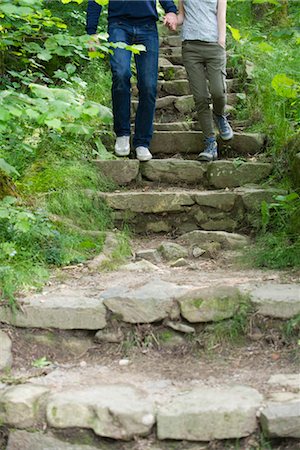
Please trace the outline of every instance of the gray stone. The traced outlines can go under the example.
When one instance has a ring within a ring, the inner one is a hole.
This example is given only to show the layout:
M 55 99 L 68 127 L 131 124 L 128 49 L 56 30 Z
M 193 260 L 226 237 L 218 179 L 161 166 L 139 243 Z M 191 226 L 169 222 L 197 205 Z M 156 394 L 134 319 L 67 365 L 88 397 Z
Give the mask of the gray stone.
M 157 220 L 155 221 L 147 221 L 146 226 L 144 231 L 146 231 L 156 233 L 167 232 L 171 231 L 172 228 L 169 222 L 164 220 Z
M 219 321 L 233 316 L 236 312 L 239 306 L 241 297 L 240 291 L 236 287 L 228 286 L 216 286 L 214 287 L 207 287 L 195 288 L 182 295 L 178 300 L 181 309 L 181 313 L 184 318 L 190 322 L 194 323 L 198 322 Z
M 154 125 L 154 130 L 157 131 L 184 131 L 188 131 L 192 129 L 192 125 L 188 122 L 155 122 Z M 204 165 L 200 163 L 202 167 Z M 163 161 L 165 160 L 161 160 L 159 161 Z
M 258 183 L 267 178 L 272 170 L 272 164 L 262 163 L 243 162 L 239 165 L 233 161 L 215 161 L 217 162 L 210 163 L 208 169 L 208 179 L 210 185 L 216 188 L 230 188 L 240 186 L 251 183 Z
M 199 184 L 203 182 L 206 171 L 206 166 L 197 161 L 192 161 L 176 159 L 164 159 L 156 160 L 154 159 L 141 165 L 141 170 L 143 177 L 147 178 L 148 180 L 176 184 L 182 182 L 190 184 Z
M 192 389 L 188 392 L 179 392 L 171 402 L 164 405 L 159 408 L 157 418 L 157 430 L 159 439 L 170 439 L 194 441 L 211 441 L 215 439 L 224 439 L 239 438 L 247 436 L 254 432 L 256 428 L 256 413 L 262 401 L 262 396 L 255 390 L 249 387 L 235 386 L 236 387 L 218 389 L 209 387 Z
M 177 96 L 190 95 L 190 88 L 188 80 L 183 79 L 181 80 L 159 81 L 158 86 L 161 92 L 164 93 Z
M 261 412 L 260 419 L 261 425 L 265 435 L 272 437 L 291 438 L 300 438 L 300 397 L 298 401 L 293 401 L 282 403 L 276 403 L 270 402 L 265 409 Z
M 258 313 L 262 315 L 278 318 L 286 319 L 294 317 L 300 314 L 300 284 L 277 284 L 269 283 L 255 289 L 250 292 L 252 302 L 257 308 Z
M 168 320 L 164 322 L 164 325 L 176 331 L 187 334 L 191 334 L 195 333 L 195 328 L 192 327 L 192 326 L 184 324 L 181 322 L 176 322 Z
M 199 247 L 195 246 L 192 250 L 192 255 L 194 258 L 198 258 L 202 256 L 204 253 L 205 255 L 206 250 L 203 249 Z
M 80 391 L 76 389 L 53 395 L 48 403 L 47 410 L 47 418 L 49 425 L 55 428 L 90 428 L 99 436 L 123 440 L 130 440 L 137 436 L 145 436 L 149 434 L 155 422 L 155 417 L 154 406 L 151 400 L 146 393 L 129 385 L 121 385 L 113 384 L 81 389 Z
M 130 288 L 122 284 L 106 291 L 101 295 L 101 299 L 109 310 L 118 316 L 122 320 L 129 323 L 150 323 L 162 320 L 168 317 L 175 318 L 179 316 L 178 306 L 175 299 L 179 297 L 189 288 L 183 286 L 179 286 L 175 284 L 162 281 L 158 279 L 137 287 Z
M 72 444 L 58 439 L 50 433 L 46 434 L 40 431 L 32 432 L 17 430 L 10 431 L 7 447 L 6 450 L 97 450 L 97 448 L 85 445 Z
M 158 249 L 158 250 L 165 260 L 169 261 L 174 260 L 176 260 L 180 258 L 184 258 L 188 256 L 188 250 L 184 247 L 178 244 L 171 242 L 162 242 Z
M 170 47 L 181 47 L 181 36 L 177 35 L 172 35 L 174 36 L 167 36 L 163 38 L 163 44 Z
M 137 251 L 135 255 L 137 259 L 144 259 L 155 264 L 157 264 L 161 262 L 161 258 L 157 250 L 155 249 L 144 249 L 146 250 L 141 250 Z
M 121 269 L 126 271 L 133 272 L 151 272 L 159 270 L 159 268 L 155 265 L 149 261 L 145 260 L 140 260 L 142 261 L 132 262 L 122 266 Z
M 11 340 L 7 334 L 0 330 L 0 371 L 4 369 L 10 368 L 12 364 L 12 353 L 11 348 L 12 350 L 12 344 Z
M 185 95 L 175 99 L 174 105 L 177 110 L 182 114 L 185 114 L 190 113 L 195 109 L 195 105 L 194 100 L 192 95 Z
M 96 342 L 107 343 L 120 343 L 124 340 L 124 335 L 122 331 L 121 330 L 113 331 L 104 330 L 100 330 L 96 333 L 95 338 L 94 338 Z
M 199 153 L 203 148 L 203 133 L 199 131 L 175 131 L 171 133 L 168 131 L 155 131 L 153 137 L 151 144 L 151 150 L 153 154 L 173 154 L 180 153 L 184 154 L 195 153 Z M 234 137 L 231 141 L 226 143 L 219 141 L 220 149 L 229 147 L 240 156 L 243 155 L 255 154 L 261 150 L 264 139 L 264 136 L 259 134 L 243 133 L 234 133 Z M 188 96 L 184 96 L 182 97 L 172 97 L 172 101 L 177 109 L 184 114 L 189 113 L 193 107 L 193 99 Z M 166 102 L 168 97 L 164 97 L 162 100 Z
M 40 386 L 36 386 L 32 384 L 25 384 L 8 388 L 5 390 L 0 392 L 0 422 L 7 425 L 19 428 L 28 428 L 36 425 L 44 420 L 45 412 L 45 402 L 49 391 L 47 388 Z
M 99 299 L 91 297 L 83 291 L 75 290 L 69 288 L 65 288 L 50 293 L 34 295 L 30 298 L 24 300 L 22 304 L 22 309 L 12 313 L 10 309 L 0 306 L 0 314 L 2 322 L 21 327 L 70 329 L 86 329 L 95 330 L 104 328 L 106 325 L 106 309 Z
M 160 77 L 161 77 L 165 78 L 163 79 L 168 81 L 171 80 L 176 80 L 185 79 L 187 78 L 187 74 L 185 68 L 181 66 L 177 66 L 171 65 L 173 66 L 162 66 L 160 69 Z
M 237 195 L 235 193 L 227 191 L 205 191 L 201 192 L 196 192 L 193 197 L 198 205 L 202 206 L 206 206 L 218 209 L 222 211 L 231 211 L 235 205 L 237 199 Z
M 117 233 L 113 233 L 107 232 L 105 237 L 105 241 L 101 253 L 92 259 L 87 262 L 87 265 L 90 270 L 95 270 L 93 271 L 101 270 L 103 266 L 105 263 L 109 263 L 113 257 L 113 252 L 117 249 L 119 245 L 119 241 Z
M 205 222 L 201 222 L 201 226 L 204 230 L 215 231 L 220 231 L 224 230 L 228 232 L 230 232 L 234 231 L 237 227 L 237 222 L 233 219 L 229 217 L 225 218 L 215 219 L 210 219 Z
M 274 387 L 283 388 L 289 391 L 296 392 L 300 392 L 300 373 L 295 373 L 297 374 L 278 374 L 274 375 L 268 380 L 268 384 L 269 384 Z
M 284 190 L 272 188 L 262 188 L 257 186 L 255 187 L 251 187 L 237 188 L 233 191 L 240 196 L 246 209 L 252 212 L 256 212 L 260 211 L 262 201 L 265 201 L 269 203 L 273 202 L 276 196 L 287 193 Z
M 120 185 L 127 184 L 131 182 L 137 178 L 139 170 L 139 160 L 129 160 L 123 159 L 121 160 L 95 160 L 94 163 L 99 169 L 104 176 L 111 179 L 116 183 Z
M 208 231 L 196 230 L 183 235 L 179 239 L 179 241 L 189 245 L 198 245 L 205 248 L 206 244 L 213 242 L 217 242 L 221 244 L 222 248 L 227 249 L 234 249 L 232 250 L 243 248 L 249 244 L 249 238 L 245 236 L 235 233 L 231 233 L 220 231 Z
M 173 66 L 173 65 L 167 58 L 163 57 L 159 57 L 159 61 L 158 63 L 160 68 Z
M 156 101 L 156 110 L 164 109 L 172 107 L 177 99 L 177 97 L 173 95 L 171 95 L 160 98 L 159 97 Z
M 139 192 L 103 193 L 99 194 L 107 203 L 112 209 L 123 210 L 134 212 L 151 213 L 157 213 L 169 211 L 179 211 L 183 210 L 185 206 L 189 206 L 194 204 L 194 201 L 188 193 L 182 192 L 172 192 L 167 191 L 163 192 Z
M 170 266 L 174 268 L 183 267 L 187 266 L 189 264 L 187 260 L 184 258 L 180 258 L 176 260 L 171 263 Z

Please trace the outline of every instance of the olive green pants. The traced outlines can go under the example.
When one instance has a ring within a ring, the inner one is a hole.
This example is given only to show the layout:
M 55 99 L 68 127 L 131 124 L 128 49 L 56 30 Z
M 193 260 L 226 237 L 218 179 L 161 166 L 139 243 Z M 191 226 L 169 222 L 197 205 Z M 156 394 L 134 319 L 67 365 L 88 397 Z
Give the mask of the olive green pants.
M 212 112 L 210 108 L 210 103 L 212 99 L 213 111 L 216 115 L 222 115 L 225 113 L 226 97 L 226 51 L 217 43 L 212 43 L 195 40 L 185 40 L 182 45 L 183 62 L 187 72 L 191 91 L 193 95 L 198 115 L 199 122 L 205 138 L 215 136 Z M 209 87 L 207 81 L 209 82 Z

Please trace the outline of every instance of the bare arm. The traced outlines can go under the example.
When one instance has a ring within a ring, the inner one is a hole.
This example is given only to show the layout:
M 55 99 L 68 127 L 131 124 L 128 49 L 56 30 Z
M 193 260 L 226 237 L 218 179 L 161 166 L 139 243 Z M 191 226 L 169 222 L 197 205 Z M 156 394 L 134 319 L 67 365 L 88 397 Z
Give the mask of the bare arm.
M 178 7 L 178 12 L 179 10 L 177 18 L 178 20 L 178 25 L 182 25 L 184 20 L 185 14 L 184 9 L 183 0 L 179 0 Z
M 226 44 L 226 14 L 227 0 L 218 0 L 217 12 L 218 32 L 219 35 L 218 42 L 221 46 L 225 48 Z

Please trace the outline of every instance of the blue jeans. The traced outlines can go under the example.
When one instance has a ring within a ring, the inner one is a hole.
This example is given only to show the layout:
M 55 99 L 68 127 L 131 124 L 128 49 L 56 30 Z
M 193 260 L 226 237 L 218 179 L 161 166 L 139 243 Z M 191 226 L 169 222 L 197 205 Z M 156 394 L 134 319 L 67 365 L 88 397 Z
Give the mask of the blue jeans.
M 146 47 L 146 51 L 134 56 L 137 74 L 137 85 L 139 92 L 139 102 L 135 120 L 135 132 L 133 140 L 133 147 L 144 146 L 149 148 L 151 139 L 153 134 L 153 122 L 155 110 L 155 105 L 157 89 L 159 44 L 157 28 L 155 21 L 144 24 L 137 24 L 133 25 L 124 20 L 110 23 L 108 29 L 110 42 L 124 42 L 129 45 L 136 44 L 142 44 Z M 127 50 L 116 48 L 110 57 L 110 61 L 112 73 L 112 94 L 114 125 L 114 130 L 117 136 L 130 136 L 131 132 L 130 127 L 131 103 L 131 52 Z

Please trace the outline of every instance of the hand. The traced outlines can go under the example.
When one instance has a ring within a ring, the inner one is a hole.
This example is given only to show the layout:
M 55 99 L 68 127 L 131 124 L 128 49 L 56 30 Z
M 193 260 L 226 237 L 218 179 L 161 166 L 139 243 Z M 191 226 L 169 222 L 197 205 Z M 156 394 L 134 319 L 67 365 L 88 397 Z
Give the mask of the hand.
M 226 47 L 226 42 L 223 40 L 218 40 L 218 43 L 221 47 L 225 49 Z
M 177 15 L 175 13 L 169 12 L 171 13 L 167 13 L 164 19 L 164 25 L 168 27 L 171 31 L 176 31 L 178 23 Z
M 96 46 L 100 43 L 99 42 L 97 35 L 92 35 L 89 41 L 89 46 L 88 48 L 89 52 L 94 52 L 96 51 L 95 44 Z

